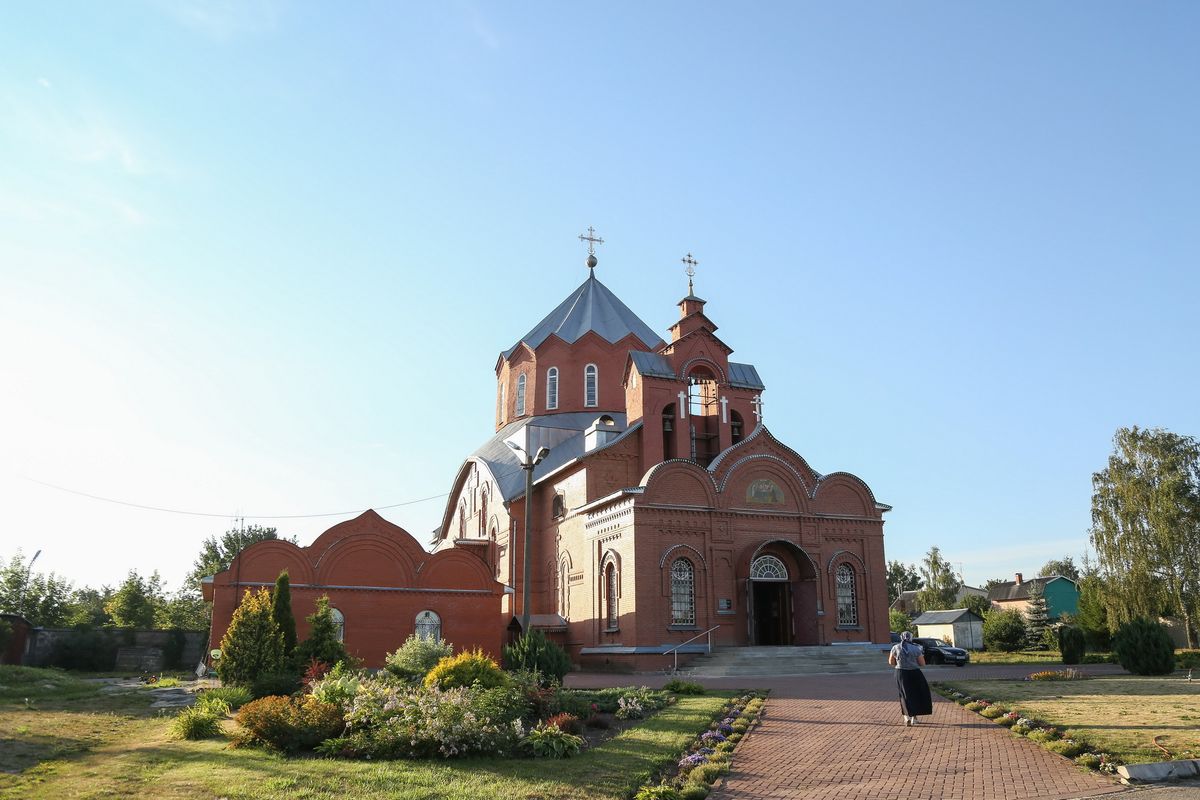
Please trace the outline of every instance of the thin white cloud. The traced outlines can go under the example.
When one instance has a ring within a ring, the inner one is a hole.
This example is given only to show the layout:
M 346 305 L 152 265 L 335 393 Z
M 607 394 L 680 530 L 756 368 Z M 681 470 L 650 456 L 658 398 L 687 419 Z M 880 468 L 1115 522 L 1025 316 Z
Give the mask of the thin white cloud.
M 151 0 L 151 4 L 183 26 L 218 42 L 226 42 L 243 36 L 268 33 L 277 29 L 283 10 L 283 4 L 277 0 L 183 0 Z
M 38 77 L 37 83 L 41 86 L 46 89 L 52 89 L 52 84 L 50 80 L 44 77 Z

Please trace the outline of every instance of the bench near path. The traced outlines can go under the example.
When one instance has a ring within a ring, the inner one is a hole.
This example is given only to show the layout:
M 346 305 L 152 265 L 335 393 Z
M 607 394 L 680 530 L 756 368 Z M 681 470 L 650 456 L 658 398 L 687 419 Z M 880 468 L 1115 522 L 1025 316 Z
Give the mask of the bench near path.
M 1065 800 L 1129 792 L 1133 798 L 1149 798 L 1118 783 L 1114 778 L 1082 770 L 1065 759 L 935 695 L 934 714 L 913 728 L 903 727 L 892 670 L 869 673 L 772 677 L 705 679 L 702 684 L 715 688 L 769 688 L 771 692 L 762 723 L 740 744 L 730 773 L 710 797 L 714 800 L 822 799 L 841 800 Z M 963 668 L 935 667 L 924 670 L 931 681 L 991 677 L 1017 677 L 1029 673 L 1029 666 L 980 665 Z M 663 685 L 668 676 L 571 674 L 566 682 L 572 686 Z M 1119 668 L 1097 665 L 1094 672 L 1120 672 Z

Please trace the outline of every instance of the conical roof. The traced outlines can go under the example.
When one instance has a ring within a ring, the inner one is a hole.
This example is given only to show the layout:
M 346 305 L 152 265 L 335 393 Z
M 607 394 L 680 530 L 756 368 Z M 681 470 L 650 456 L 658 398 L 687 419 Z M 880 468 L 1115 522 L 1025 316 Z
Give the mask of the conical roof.
M 660 337 L 622 302 L 615 294 L 596 279 L 594 273 L 536 326 L 511 347 L 502 353 L 502 358 L 508 359 L 522 342 L 535 349 L 554 333 L 568 343 L 574 343 L 590 330 L 611 343 L 615 343 L 632 333 L 649 348 L 658 348 L 664 344 Z

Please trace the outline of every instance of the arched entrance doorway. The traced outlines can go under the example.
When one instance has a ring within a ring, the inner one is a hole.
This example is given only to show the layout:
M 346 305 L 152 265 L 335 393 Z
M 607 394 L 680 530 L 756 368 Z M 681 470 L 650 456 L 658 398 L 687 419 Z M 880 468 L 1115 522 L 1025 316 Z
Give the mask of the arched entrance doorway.
M 817 618 L 819 613 L 816 570 L 810 558 L 802 549 L 788 542 L 778 541 L 765 543 L 757 548 L 751 558 L 749 573 L 746 584 L 749 644 L 759 646 L 818 645 Z

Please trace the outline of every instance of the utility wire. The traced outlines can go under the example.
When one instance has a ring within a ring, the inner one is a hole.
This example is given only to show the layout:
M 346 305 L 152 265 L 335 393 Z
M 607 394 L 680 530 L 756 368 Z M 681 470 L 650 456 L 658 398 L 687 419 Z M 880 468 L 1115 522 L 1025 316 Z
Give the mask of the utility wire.
M 63 492 L 99 501 L 145 510 L 193 516 L 223 518 L 228 518 L 232 515 L 228 513 L 217 513 L 183 510 L 131 502 L 97 495 L 46 482 L 24 475 L 24 480 Z M 260 519 L 299 519 L 344 516 L 362 513 L 365 509 L 312 514 L 265 515 L 257 514 L 236 514 L 232 516 Z M 446 497 L 448 492 L 423 498 L 380 506 L 375 506 L 373 510 L 383 510 L 416 504 Z

